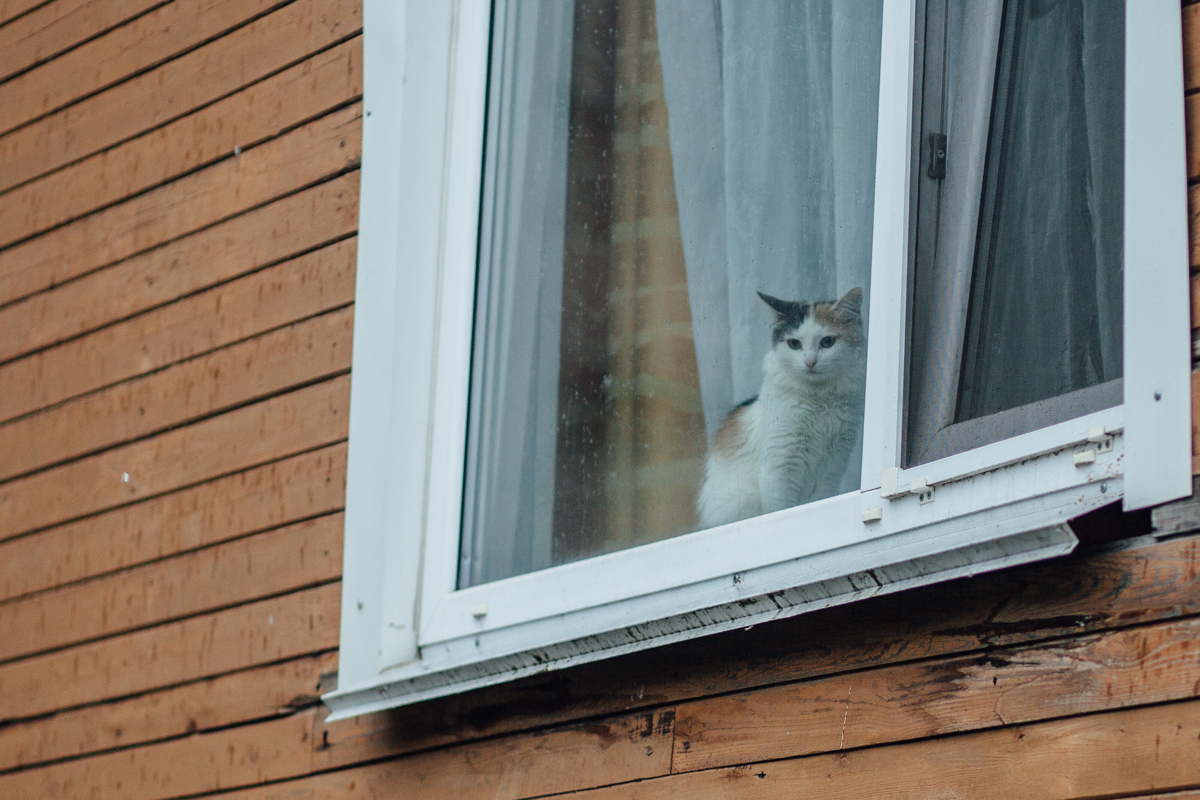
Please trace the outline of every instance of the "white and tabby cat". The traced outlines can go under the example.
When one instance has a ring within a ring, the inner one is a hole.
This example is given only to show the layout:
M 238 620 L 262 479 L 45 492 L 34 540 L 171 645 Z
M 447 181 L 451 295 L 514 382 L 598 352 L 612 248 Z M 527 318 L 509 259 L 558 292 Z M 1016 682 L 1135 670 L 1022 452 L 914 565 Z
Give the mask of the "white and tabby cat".
M 815 303 L 786 301 L 758 293 L 776 314 L 772 347 L 763 360 L 763 379 L 759 395 L 744 402 L 728 414 L 708 451 L 704 482 L 696 502 L 702 527 L 711 527 L 805 503 L 835 494 L 846 467 L 862 422 L 865 375 L 865 357 L 861 317 L 862 290 L 856 286 L 837 301 Z

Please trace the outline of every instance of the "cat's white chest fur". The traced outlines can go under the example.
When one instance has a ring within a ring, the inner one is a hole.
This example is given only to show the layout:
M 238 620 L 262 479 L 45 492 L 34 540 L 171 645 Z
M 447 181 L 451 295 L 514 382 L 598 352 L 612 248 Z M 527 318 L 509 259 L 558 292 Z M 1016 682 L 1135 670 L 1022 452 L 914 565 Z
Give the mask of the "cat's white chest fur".
M 704 482 L 696 502 L 702 527 L 711 527 L 805 503 L 834 494 L 846 468 L 861 424 L 864 374 L 859 337 L 858 311 L 861 294 L 856 288 L 835 304 L 798 304 L 763 297 L 778 313 L 774 345 L 763 362 L 764 379 L 759 396 L 729 414 L 707 455 Z

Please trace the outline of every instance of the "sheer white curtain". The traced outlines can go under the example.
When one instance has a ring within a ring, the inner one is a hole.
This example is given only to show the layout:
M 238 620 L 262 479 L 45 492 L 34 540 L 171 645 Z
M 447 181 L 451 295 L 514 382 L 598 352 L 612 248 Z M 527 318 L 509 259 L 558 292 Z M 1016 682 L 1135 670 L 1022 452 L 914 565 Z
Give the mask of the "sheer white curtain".
M 553 517 L 560 330 L 562 310 L 562 273 L 573 19 L 573 5 L 559 0 L 508 0 L 497 3 L 495 31 L 503 33 L 501 64 L 493 68 L 492 101 L 488 159 L 496 168 L 488 173 L 481 243 L 477 334 L 475 363 L 487 365 L 474 379 L 470 452 L 460 583 L 470 585 L 549 566 Z
M 858 285 L 868 292 L 876 146 L 882 0 L 657 0 L 659 40 L 670 125 L 670 138 L 706 424 L 710 438 L 731 406 L 759 392 L 762 357 L 769 345 L 770 314 L 755 293 L 759 290 L 786 299 L 830 300 Z M 852 458 L 842 490 L 857 486 L 859 458 Z

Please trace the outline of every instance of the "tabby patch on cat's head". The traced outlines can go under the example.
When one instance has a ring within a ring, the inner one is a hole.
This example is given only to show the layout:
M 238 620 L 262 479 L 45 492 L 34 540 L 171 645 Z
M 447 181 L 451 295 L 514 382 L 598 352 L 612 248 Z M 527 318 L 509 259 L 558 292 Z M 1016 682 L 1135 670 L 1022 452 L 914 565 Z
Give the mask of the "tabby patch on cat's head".
M 757 295 L 777 314 L 772 333 L 773 344 L 778 344 L 786 339 L 789 332 L 796 330 L 810 317 L 838 335 L 857 343 L 861 334 L 861 314 L 862 292 L 861 287 L 854 287 L 836 301 L 821 301 L 815 302 L 782 300 L 761 292 Z

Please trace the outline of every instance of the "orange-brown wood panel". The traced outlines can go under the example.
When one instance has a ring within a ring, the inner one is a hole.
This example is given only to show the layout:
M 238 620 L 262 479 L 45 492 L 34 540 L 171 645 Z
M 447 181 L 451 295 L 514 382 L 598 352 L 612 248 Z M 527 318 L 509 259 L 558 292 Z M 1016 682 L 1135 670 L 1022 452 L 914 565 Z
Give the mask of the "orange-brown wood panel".
M 6 632 L 0 639 L 0 661 L 5 661 L 223 608 L 340 579 L 341 573 L 343 515 L 334 514 L 145 565 L 125 572 L 0 604 L 0 628 Z
M 1031 800 L 1112 797 L 1153 790 L 1187 789 L 1200 784 L 1200 701 L 1108 713 L 953 737 L 783 761 L 760 763 L 651 780 L 637 785 L 613 787 L 574 795 L 589 800 L 632 800 L 801 797 L 814 796 L 836 800 L 900 800 L 935 797 L 951 800 Z
M 167 0 L 57 0 L 40 7 L 7 25 L 0 27 L 0 80 L 43 62 L 99 35 L 150 9 L 163 4 Z
M 77 99 L 88 96 L 235 28 L 281 4 L 287 0 L 175 0 L 140 16 L 46 63 L 0 84 L 0 105 L 5 111 L 0 130 L 7 131 L 62 108 Z
M 792 685 L 695 701 L 678 707 L 672 769 L 675 773 L 865 747 L 1149 704 L 1200 697 L 1200 620 L 1194 619 L 1053 642 L 1039 646 L 996 650 L 964 658 L 892 666 Z
M 331 113 L 310 124 L 194 174 L 0 252 L 0 303 L 12 301 L 142 252 L 358 166 L 361 150 L 361 105 L 356 105 Z
M 244 151 L 300 123 L 361 96 L 361 36 L 350 41 L 319 54 L 287 70 L 165 126 L 0 195 L 0 245 L 16 241 L 65 222 L 233 154 L 236 147 Z
M 1189 91 L 1200 87 L 1200 6 L 1196 5 L 1184 6 L 1182 10 L 1184 52 L 1184 75 L 1185 91 Z
M 126 504 L 346 439 L 349 392 L 348 375 L 271 398 L 212 418 L 0 485 L 0 536 L 6 538 Z
M 0 477 L 8 478 L 184 424 L 317 381 L 349 372 L 353 311 L 346 308 L 279 329 L 155 373 L 96 392 L 0 426 L 0 452 L 10 453 L 3 466 Z
M 321 677 L 337 669 L 337 654 L 332 652 L 229 674 L 123 700 L 55 714 L 46 718 L 0 727 L 0 771 L 205 731 L 280 716 L 315 704 L 321 691 Z
M 346 445 L 339 444 L 269 464 L 0 544 L 0 600 L 11 598 L 102 575 L 341 509 L 345 498 Z
M 1200 268 L 1200 215 L 1200 186 L 1195 185 L 1189 188 L 1188 195 L 1189 225 L 1190 253 L 1190 264 L 1193 269 Z M 1195 7 L 1200 9 L 1200 4 Z
M 511 800 L 663 774 L 670 764 L 670 720 L 646 715 L 592 723 L 560 730 L 415 756 L 393 765 L 390 796 L 416 800 L 472 799 Z M 0 777 L 0 794 L 6 797 L 39 798 L 88 798 L 95 787 L 130 800 L 155 800 L 303 775 L 309 771 L 309 732 L 297 722 L 311 722 L 312 711 L 286 719 L 142 747 L 130 753 L 104 755 Z
M 942 798 L 949 800 L 1033 800 L 1119 796 L 1150 790 L 1170 791 L 1200 783 L 1200 702 L 1136 709 L 904 744 L 660 777 L 564 795 L 592 800 L 726 800 L 730 798 L 782 798 L 805 797 L 869 799 Z M 510 792 L 505 779 L 528 784 L 540 778 L 509 762 L 482 787 L 472 786 L 469 762 L 443 766 L 423 781 L 417 756 L 224 795 L 229 800 L 364 800 L 387 797 L 519 798 L 547 792 L 550 787 L 530 787 L 532 791 Z M 572 763 L 568 757 L 554 760 L 560 764 Z
M 7 189 L 178 118 L 306 58 L 361 31 L 361 0 L 298 0 L 215 41 L 0 138 L 0 189 Z
M 320 587 L 227 609 L 47 654 L 0 665 L 0 721 L 15 720 L 139 694 L 231 672 L 327 651 L 337 647 L 341 591 L 340 583 Z
M 348 304 L 353 300 L 355 240 L 347 240 L 208 290 L 0 367 L 0 384 L 23 389 L 0 400 L 0 419 L 11 419 L 214 350 Z M 0 478 L 55 457 L 53 451 L 71 447 L 68 441 L 43 443 L 46 454 L 32 452 L 14 461 L 12 469 L 0 470 Z M 84 437 L 104 436 L 98 431 Z M 62 413 L 59 408 L 42 414 Z M 36 424 L 27 417 L 23 425 Z
M 48 1 L 46 0 L 0 0 L 0 24 L 15 18 Z
M 127 800 L 159 800 L 292 777 L 307 772 L 312 710 L 279 719 L 203 734 L 0 776 L 0 796 L 25 800 L 89 800 L 112 797 Z
M 0 362 L 87 332 L 154 307 L 352 235 L 356 231 L 359 175 L 355 171 L 236 217 L 84 277 L 0 309 L 0 327 L 6 334 L 0 338 Z

